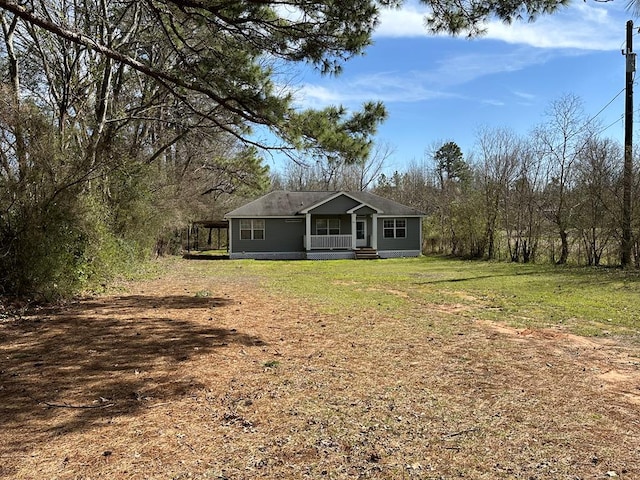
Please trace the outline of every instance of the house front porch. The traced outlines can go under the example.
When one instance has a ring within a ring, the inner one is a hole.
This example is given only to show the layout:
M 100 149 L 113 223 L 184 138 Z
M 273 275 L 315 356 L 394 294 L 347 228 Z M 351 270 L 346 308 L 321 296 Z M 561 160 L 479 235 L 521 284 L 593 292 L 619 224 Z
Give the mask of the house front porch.
M 377 248 L 377 215 L 357 215 L 354 211 L 347 214 L 333 217 L 312 215 L 308 212 L 305 216 L 305 234 L 303 238 L 304 249 L 307 253 L 320 250 L 325 251 L 338 251 L 343 250 L 354 251 L 360 248 Z
M 311 235 L 310 240 L 310 249 L 306 251 L 306 258 L 315 260 L 344 259 L 379 258 L 376 250 L 369 246 L 369 237 L 360 240 L 356 234 L 356 245 L 354 245 L 353 235 L 349 234 L 347 235 Z M 305 245 L 307 245 L 307 239 L 305 235 L 304 240 Z
M 306 250 L 325 250 L 348 249 L 353 249 L 353 239 L 351 234 L 347 235 L 311 235 L 310 242 L 310 247 Z M 307 244 L 305 235 L 305 245 Z

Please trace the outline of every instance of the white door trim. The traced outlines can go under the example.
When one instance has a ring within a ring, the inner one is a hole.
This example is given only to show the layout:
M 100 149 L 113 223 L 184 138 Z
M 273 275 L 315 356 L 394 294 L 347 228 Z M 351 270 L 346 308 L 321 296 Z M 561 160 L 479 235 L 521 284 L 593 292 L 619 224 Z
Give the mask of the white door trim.
M 356 221 L 356 247 L 364 247 L 368 246 L 367 233 L 367 218 L 357 218 Z M 362 238 L 358 238 L 358 225 L 362 225 L 363 234 Z

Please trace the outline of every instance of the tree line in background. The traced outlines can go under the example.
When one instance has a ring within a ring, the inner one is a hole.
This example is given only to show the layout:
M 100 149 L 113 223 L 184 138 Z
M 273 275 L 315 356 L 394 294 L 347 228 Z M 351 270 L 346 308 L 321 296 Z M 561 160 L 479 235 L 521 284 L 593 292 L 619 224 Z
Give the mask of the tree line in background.
M 425 251 L 470 258 L 505 259 L 516 262 L 550 261 L 560 264 L 570 262 L 591 265 L 619 265 L 621 256 L 623 201 L 623 147 L 617 142 L 603 136 L 601 127 L 585 115 L 581 100 L 573 95 L 565 95 L 552 103 L 543 122 L 524 138 L 507 129 L 484 129 L 479 131 L 473 151 L 465 159 L 457 143 L 450 141 L 435 145 L 428 154 L 428 163 L 413 164 L 404 171 L 381 177 L 374 188 L 377 193 L 416 207 L 427 214 L 425 221 Z M 636 167 L 633 178 L 634 215 L 632 219 L 632 259 L 635 266 L 640 268 L 640 179 Z

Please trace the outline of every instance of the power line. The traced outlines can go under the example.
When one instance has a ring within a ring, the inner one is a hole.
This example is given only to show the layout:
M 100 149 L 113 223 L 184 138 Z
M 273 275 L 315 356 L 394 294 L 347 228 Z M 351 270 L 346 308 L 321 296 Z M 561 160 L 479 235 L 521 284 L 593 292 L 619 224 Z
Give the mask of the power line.
M 620 90 L 605 106 L 601 108 L 601 110 L 588 120 L 585 124 L 585 126 L 586 126 L 597 117 L 607 108 L 626 90 L 626 87 Z
M 624 92 L 626 91 L 626 87 L 620 90 L 612 99 L 599 110 L 596 114 L 591 117 L 579 128 L 572 134 L 566 137 L 565 142 L 580 134 L 584 132 L 591 123 L 605 110 Z M 615 124 L 620 119 L 618 119 L 601 131 L 603 131 Z M 621 116 L 624 117 L 624 115 Z
M 613 126 L 624 119 L 624 114 L 623 114 L 618 117 L 618 118 L 608 125 L 604 127 L 596 133 L 596 135 L 600 135 L 600 134 Z M 640 111 L 640 110 L 636 110 L 639 111 Z
M 583 133 L 593 121 L 615 101 L 621 94 L 627 90 L 626 86 L 616 94 L 594 115 L 584 122 L 584 124 L 571 134 L 567 136 L 564 140 L 564 142 L 567 142 L 573 138 Z M 623 113 L 612 122 L 595 133 L 595 135 L 599 135 L 603 132 L 610 128 L 625 118 L 625 114 Z M 560 145 L 552 146 L 552 151 L 560 147 Z M 635 73 L 634 78 L 635 80 Z

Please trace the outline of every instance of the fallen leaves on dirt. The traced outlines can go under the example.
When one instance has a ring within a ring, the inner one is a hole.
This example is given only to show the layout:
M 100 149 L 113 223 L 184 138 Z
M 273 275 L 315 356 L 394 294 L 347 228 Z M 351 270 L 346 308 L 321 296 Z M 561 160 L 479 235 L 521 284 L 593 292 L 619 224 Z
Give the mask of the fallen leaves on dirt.
M 604 341 L 571 336 L 559 331 L 523 331 L 462 316 L 417 306 L 390 319 L 386 311 L 368 310 L 357 316 L 322 315 L 311 305 L 291 297 L 276 297 L 263 290 L 256 279 L 219 277 L 208 274 L 209 263 L 183 268 L 164 278 L 131 286 L 130 293 L 84 299 L 63 309 L 51 309 L 0 324 L 0 477 L 23 479 L 208 479 L 275 478 L 568 479 L 607 478 L 640 478 L 640 416 L 638 409 L 640 348 L 610 339 Z M 351 288 L 347 281 L 331 288 Z

